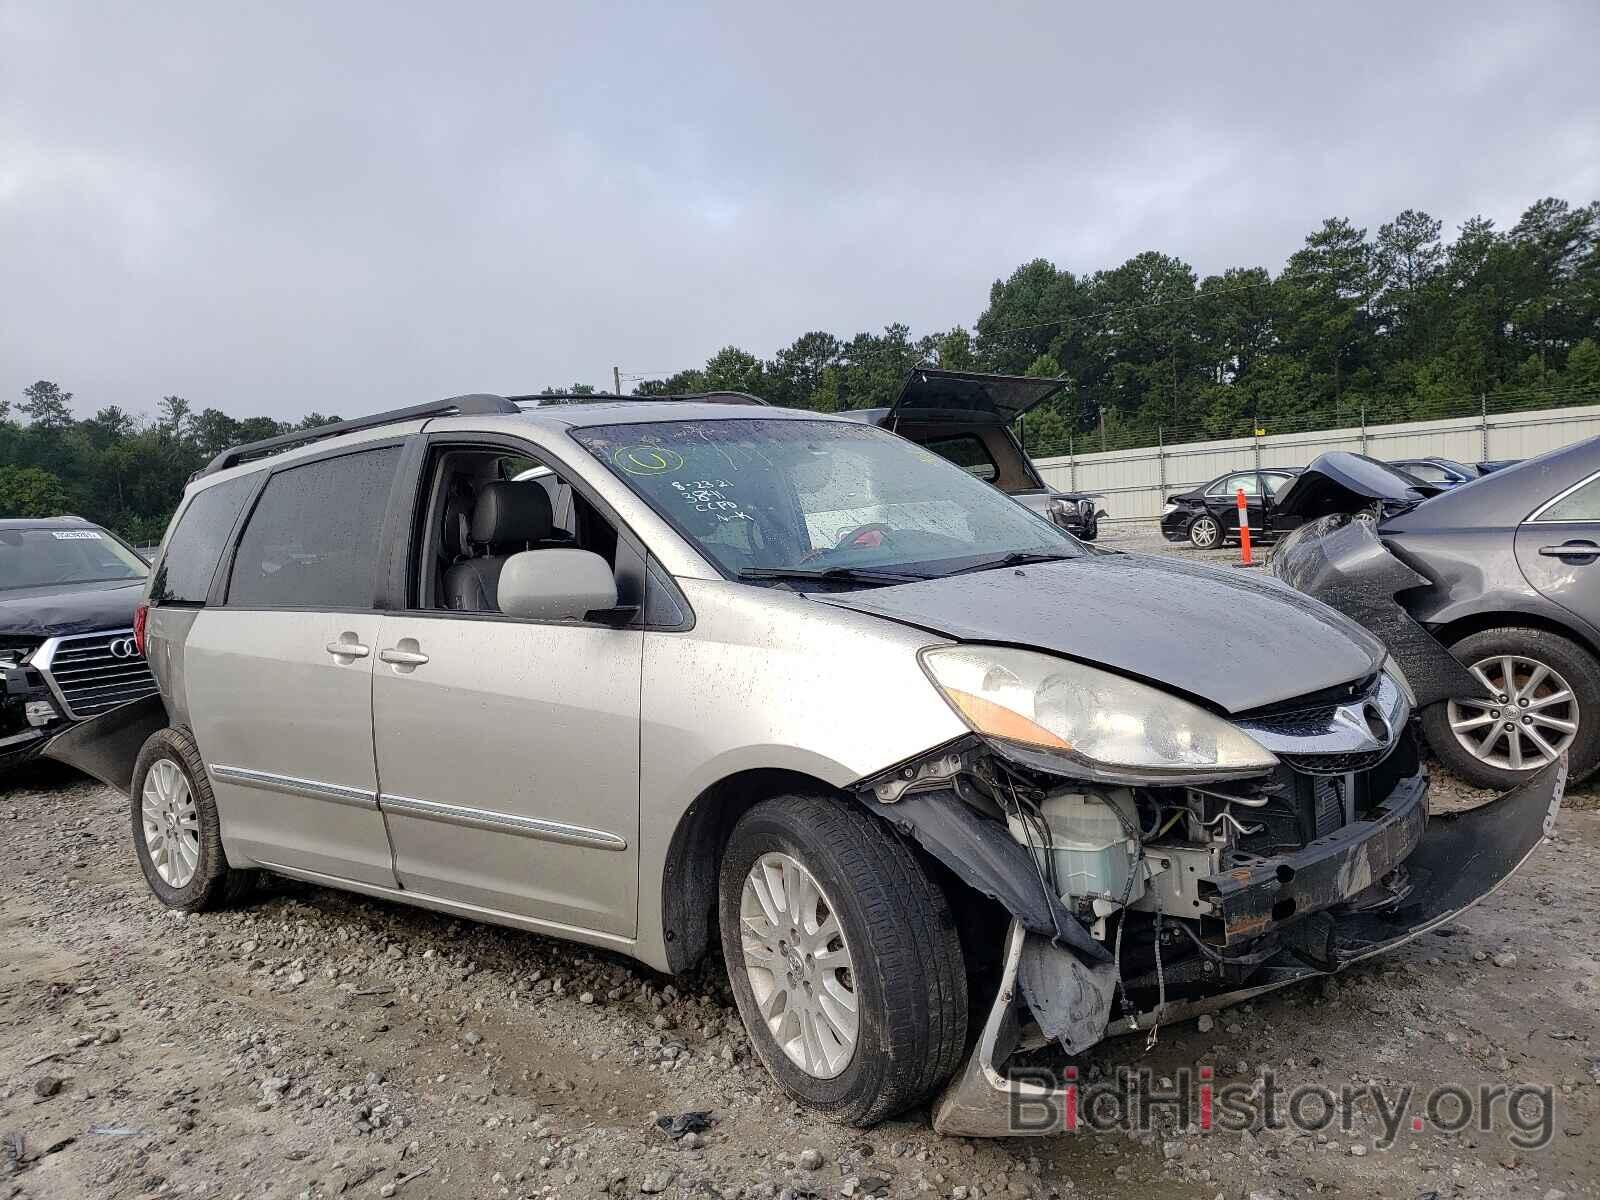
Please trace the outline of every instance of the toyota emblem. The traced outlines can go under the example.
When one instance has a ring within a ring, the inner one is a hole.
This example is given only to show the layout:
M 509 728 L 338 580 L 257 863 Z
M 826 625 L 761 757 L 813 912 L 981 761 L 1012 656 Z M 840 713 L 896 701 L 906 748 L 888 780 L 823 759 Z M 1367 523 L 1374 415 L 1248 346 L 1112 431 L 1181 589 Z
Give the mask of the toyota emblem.
M 138 647 L 133 637 L 123 637 L 112 640 L 109 645 L 109 650 L 112 656 L 119 659 L 126 659 L 138 656 Z

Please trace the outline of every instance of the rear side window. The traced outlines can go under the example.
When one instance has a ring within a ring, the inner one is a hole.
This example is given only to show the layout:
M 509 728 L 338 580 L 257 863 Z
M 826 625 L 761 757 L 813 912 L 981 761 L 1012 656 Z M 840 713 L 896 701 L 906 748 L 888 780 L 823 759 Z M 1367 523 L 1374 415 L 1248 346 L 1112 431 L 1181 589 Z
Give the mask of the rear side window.
M 387 501 L 402 452 L 397 446 L 339 456 L 275 472 L 245 525 L 229 581 L 227 604 L 242 607 L 371 608 L 374 600 L 374 573 Z
M 992 457 L 980 439 L 972 435 L 959 436 L 928 440 L 922 443 L 926 448 L 959 466 L 978 478 L 990 482 L 997 477 L 998 471 Z
M 153 603 L 204 603 L 214 574 L 232 528 L 243 504 L 258 481 L 254 476 L 244 476 L 208 487 L 196 494 L 181 515 L 167 542 L 166 549 L 152 579 L 150 598 Z
M 1541 522 L 1574 521 L 1600 521 L 1600 478 L 1588 482 L 1545 509 L 1536 519 Z

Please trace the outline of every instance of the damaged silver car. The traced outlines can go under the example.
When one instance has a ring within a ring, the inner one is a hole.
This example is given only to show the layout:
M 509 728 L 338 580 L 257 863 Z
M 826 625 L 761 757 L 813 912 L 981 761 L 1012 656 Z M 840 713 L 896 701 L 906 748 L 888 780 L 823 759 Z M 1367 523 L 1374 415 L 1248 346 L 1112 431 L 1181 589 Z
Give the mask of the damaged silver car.
M 1300 475 L 1279 500 L 1280 510 L 1300 525 L 1276 549 L 1269 569 L 1288 584 L 1345 612 L 1384 641 L 1415 689 L 1426 741 L 1452 772 L 1478 786 L 1502 790 L 1516 786 L 1564 756 L 1576 781 L 1600 768 L 1600 443 L 1597 437 L 1447 489 L 1348 451 L 1325 454 Z
M 719 954 L 757 1055 L 788 1094 L 842 1121 L 864 1126 L 931 1100 L 936 1129 L 972 1135 L 1016 1133 L 1014 1102 L 1051 1089 L 1007 1074 L 1016 1052 L 1053 1042 L 1071 1056 L 1104 1039 L 1339 969 L 1448 919 L 1498 885 L 1538 843 L 1561 802 L 1564 761 L 1484 810 L 1429 822 L 1426 777 L 1409 733 L 1410 689 L 1378 641 L 1347 618 L 1268 579 L 1091 548 L 940 456 L 876 427 L 724 397 L 543 404 L 488 395 L 461 398 L 229 450 L 192 483 L 165 539 L 137 630 L 162 692 L 71 732 L 51 750 L 129 791 L 134 848 L 153 893 L 166 905 L 194 911 L 231 901 L 261 870 L 616 950 L 669 973 Z M 1197 647 L 1195 625 L 1227 631 Z

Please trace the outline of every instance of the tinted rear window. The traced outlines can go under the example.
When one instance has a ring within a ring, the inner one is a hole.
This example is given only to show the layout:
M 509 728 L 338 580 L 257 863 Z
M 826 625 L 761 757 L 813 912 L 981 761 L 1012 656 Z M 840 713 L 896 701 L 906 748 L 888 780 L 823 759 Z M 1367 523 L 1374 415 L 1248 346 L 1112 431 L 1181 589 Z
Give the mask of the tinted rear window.
M 402 451 L 397 446 L 343 455 L 274 473 L 244 527 L 229 584 L 228 604 L 247 607 L 372 608 L 374 600 L 375 570 L 387 501 Z
M 203 603 L 228 537 L 243 503 L 258 481 L 253 476 L 243 476 L 205 489 L 197 494 L 183 511 L 168 539 L 165 552 L 155 572 L 150 591 L 151 601 L 157 603 Z

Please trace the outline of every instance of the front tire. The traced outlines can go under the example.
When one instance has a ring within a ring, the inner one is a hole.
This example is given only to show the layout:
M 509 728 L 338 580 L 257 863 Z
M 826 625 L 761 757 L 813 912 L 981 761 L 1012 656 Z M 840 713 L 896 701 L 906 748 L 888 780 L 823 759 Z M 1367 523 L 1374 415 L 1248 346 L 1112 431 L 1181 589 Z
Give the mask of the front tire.
M 1501 790 L 1517 787 L 1563 752 L 1568 755 L 1571 787 L 1600 767 L 1600 665 L 1587 650 L 1565 637 L 1545 630 L 1522 627 L 1501 627 L 1469 635 L 1450 646 L 1452 654 L 1476 673 L 1496 697 L 1492 702 L 1443 700 L 1424 710 L 1421 724 L 1430 746 L 1448 769 L 1473 785 Z
M 720 876 L 721 943 L 734 995 L 756 1053 L 778 1084 L 795 1099 L 855 1127 L 869 1126 L 925 1100 L 954 1070 L 964 1049 L 968 1014 L 966 975 L 955 923 L 944 896 L 888 826 L 844 800 L 789 794 L 756 805 L 737 822 L 725 851 Z
M 1191 544 L 1200 549 L 1214 549 L 1222 544 L 1222 532 L 1220 524 L 1213 516 L 1201 515 L 1190 524 L 1188 533 Z
M 209 778 L 194 742 L 186 731 L 168 727 L 147 739 L 136 761 L 130 793 L 132 829 L 136 855 L 151 891 L 167 907 L 187 912 L 207 911 L 233 902 L 247 891 L 253 876 L 229 868 L 221 843 L 220 826 Z

